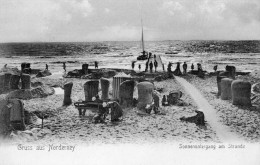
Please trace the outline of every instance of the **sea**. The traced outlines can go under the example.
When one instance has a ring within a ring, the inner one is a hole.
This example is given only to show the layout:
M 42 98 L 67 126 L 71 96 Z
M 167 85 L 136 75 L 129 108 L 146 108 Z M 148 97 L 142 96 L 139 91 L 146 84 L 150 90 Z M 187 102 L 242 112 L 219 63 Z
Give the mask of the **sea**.
M 98 61 L 99 68 L 114 68 L 131 69 L 131 63 L 136 60 L 135 70 L 139 71 L 137 66 L 141 64 L 141 71 L 143 71 L 145 67 L 145 61 L 137 61 L 137 57 L 141 54 L 141 41 L 106 41 L 104 42 L 42 42 L 20 43 L 0 43 L 0 69 L 6 65 L 10 67 L 16 67 L 20 69 L 21 63 L 26 62 L 31 63 L 31 68 L 36 69 L 45 69 L 45 65 L 48 64 L 50 72 L 58 74 L 63 72 L 62 62 L 66 62 L 67 70 L 81 69 L 82 64 L 87 63 L 89 64 L 89 68 L 94 68 L 94 61 Z M 145 41 L 145 50 L 161 57 L 162 61 L 166 67 L 169 62 L 173 63 L 173 70 L 175 67 L 177 62 L 186 62 L 188 65 L 188 70 L 193 62 L 196 70 L 196 64 L 201 62 L 203 70 L 213 71 L 213 66 L 218 65 L 218 70 L 224 70 L 226 65 L 230 65 L 234 66 L 241 71 L 249 71 L 260 70 L 260 40 L 240 41 L 226 41 L 212 40 L 208 41 L 202 40 L 182 41 L 178 40 L 170 41 Z

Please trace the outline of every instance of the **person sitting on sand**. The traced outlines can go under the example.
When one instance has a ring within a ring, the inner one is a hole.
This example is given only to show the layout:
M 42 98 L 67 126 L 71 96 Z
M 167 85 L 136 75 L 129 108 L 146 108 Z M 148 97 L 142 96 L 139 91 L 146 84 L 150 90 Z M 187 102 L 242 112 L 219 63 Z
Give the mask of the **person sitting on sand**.
M 63 62 L 63 68 L 66 73 L 66 64 L 67 63 Z
M 185 61 L 183 65 L 183 71 L 185 75 L 187 71 L 187 65 Z
M 139 72 L 141 69 L 141 64 L 139 64 L 138 69 L 139 67 Z
M 98 62 L 96 61 L 94 62 L 95 66 L 95 69 L 98 69 Z
M 158 65 L 158 63 L 155 59 L 154 62 L 155 72 L 156 72 Z
M 150 67 L 150 71 L 152 74 L 153 68 L 153 63 L 151 61 L 149 65 Z
M 118 102 L 114 101 L 110 107 L 111 107 L 111 122 L 119 121 L 119 118 L 123 116 L 123 111 Z

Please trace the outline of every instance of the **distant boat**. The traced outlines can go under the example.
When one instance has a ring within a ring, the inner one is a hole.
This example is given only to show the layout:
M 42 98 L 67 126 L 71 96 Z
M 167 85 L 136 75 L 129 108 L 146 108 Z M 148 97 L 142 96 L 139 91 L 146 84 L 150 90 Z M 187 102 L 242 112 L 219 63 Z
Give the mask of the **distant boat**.
M 137 60 L 147 60 L 148 58 L 148 52 L 145 51 L 144 44 L 143 29 L 143 24 L 142 26 L 142 30 L 141 41 L 142 53 L 141 51 L 142 55 L 139 55 L 137 58 Z M 142 25 L 142 21 L 141 19 L 141 23 Z

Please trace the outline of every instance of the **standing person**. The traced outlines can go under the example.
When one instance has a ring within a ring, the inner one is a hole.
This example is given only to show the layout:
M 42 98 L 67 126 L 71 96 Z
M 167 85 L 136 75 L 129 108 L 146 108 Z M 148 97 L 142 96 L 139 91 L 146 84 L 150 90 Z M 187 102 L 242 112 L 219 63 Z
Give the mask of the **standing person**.
M 218 65 L 215 65 L 213 68 L 216 73 L 218 66 Z
M 132 64 L 132 70 L 134 70 L 135 65 L 135 61 L 133 61 Z
M 145 71 L 146 73 L 148 70 L 148 61 L 147 59 Z
M 138 69 L 139 67 L 139 72 L 141 69 L 141 64 L 139 64 Z
M 95 69 L 98 69 L 98 62 L 97 61 L 93 62 L 95 63 Z
M 154 55 L 154 59 L 156 59 L 156 55 Z
M 157 71 L 158 63 L 155 59 L 154 61 L 155 73 Z
M 66 73 L 66 64 L 67 63 L 63 62 L 63 68 Z
M 151 61 L 149 65 L 150 67 L 150 71 L 152 74 L 153 67 L 153 63 Z
M 192 72 L 194 69 L 194 67 L 193 62 L 191 66 Z
M 46 66 L 45 70 L 48 70 L 48 64 L 46 64 Z
M 149 52 L 149 60 L 151 58 L 152 54 L 153 53 Z
M 174 72 L 176 72 L 174 74 L 178 76 L 181 75 L 182 75 L 180 68 L 180 62 L 177 62 L 177 64 L 176 68 Z
M 169 62 L 167 70 L 170 74 L 171 71 L 172 63 Z
M 185 75 L 187 72 L 187 65 L 185 61 L 183 65 L 183 71 Z

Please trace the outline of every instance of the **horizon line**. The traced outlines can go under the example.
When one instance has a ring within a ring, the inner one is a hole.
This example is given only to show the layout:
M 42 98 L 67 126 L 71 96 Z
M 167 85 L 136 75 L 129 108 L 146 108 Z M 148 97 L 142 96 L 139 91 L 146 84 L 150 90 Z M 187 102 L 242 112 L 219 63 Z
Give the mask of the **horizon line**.
M 141 42 L 138 40 L 116 40 L 118 41 L 112 40 L 104 40 L 102 41 L 14 41 L 4 42 L 0 42 L 0 44 L 17 43 L 88 43 L 109 42 Z M 164 40 L 145 40 L 145 42 L 157 42 L 174 41 L 260 41 L 260 39 L 237 39 L 239 40 L 231 39 L 181 39 L 183 40 L 178 39 L 174 40 L 168 39 Z

